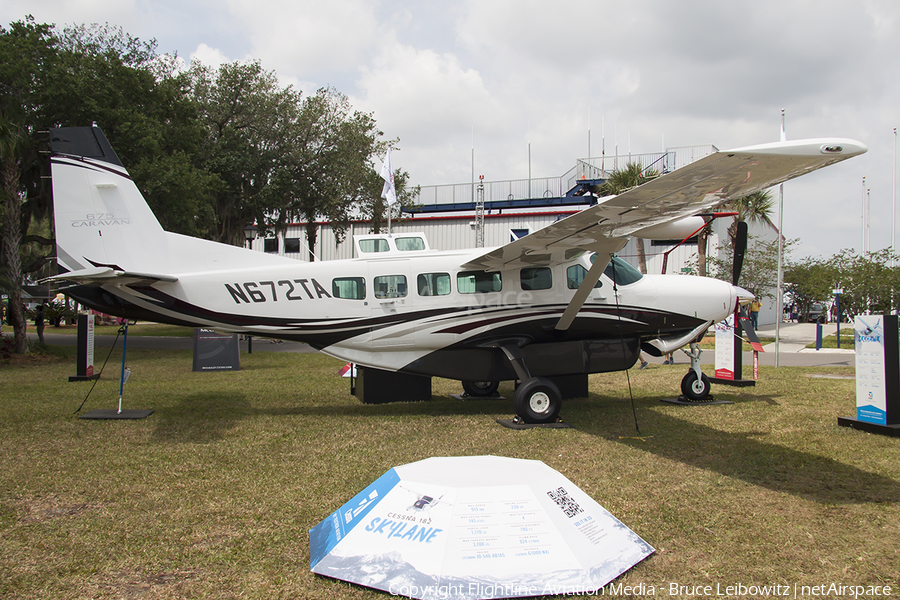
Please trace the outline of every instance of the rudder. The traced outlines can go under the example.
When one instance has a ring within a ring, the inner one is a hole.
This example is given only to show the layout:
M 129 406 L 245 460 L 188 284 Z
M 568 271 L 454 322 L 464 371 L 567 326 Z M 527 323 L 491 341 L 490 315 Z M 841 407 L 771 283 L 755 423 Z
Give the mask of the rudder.
M 166 234 L 100 129 L 95 127 L 71 127 L 50 129 L 51 166 L 58 262 L 62 271 L 76 271 L 104 266 L 125 271 L 166 272 L 168 256 Z

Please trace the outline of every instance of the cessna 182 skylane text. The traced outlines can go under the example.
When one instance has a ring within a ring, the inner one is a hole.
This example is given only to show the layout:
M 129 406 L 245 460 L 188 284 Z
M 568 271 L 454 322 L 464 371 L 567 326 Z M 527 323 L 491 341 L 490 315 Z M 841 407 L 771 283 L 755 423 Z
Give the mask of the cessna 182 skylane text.
M 670 239 L 696 230 L 698 215 L 734 199 L 865 152 L 864 144 L 843 138 L 781 142 L 719 152 L 597 204 L 501 247 L 451 251 L 431 251 L 421 233 L 357 237 L 355 259 L 308 263 L 164 231 L 99 128 L 52 129 L 50 139 L 59 278 L 74 284 L 64 291 L 89 307 L 123 317 L 301 341 L 331 355 L 383 373 L 458 379 L 470 395 L 491 395 L 501 380 L 520 380 L 514 399 L 515 412 L 528 423 L 555 421 L 562 401 L 558 378 L 631 368 L 642 350 L 658 356 L 689 344 L 751 297 L 748 292 L 722 281 L 682 275 L 643 275 L 613 255 L 633 236 Z M 697 360 L 681 388 L 703 396 L 708 385 Z

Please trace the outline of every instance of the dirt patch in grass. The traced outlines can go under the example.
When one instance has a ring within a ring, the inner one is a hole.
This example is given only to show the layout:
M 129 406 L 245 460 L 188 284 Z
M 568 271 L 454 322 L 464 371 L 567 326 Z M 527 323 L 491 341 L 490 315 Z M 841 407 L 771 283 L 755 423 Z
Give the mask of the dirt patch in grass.
M 66 501 L 56 496 L 49 496 L 26 499 L 18 499 L 11 502 L 13 508 L 18 516 L 17 521 L 21 523 L 40 523 L 59 518 L 77 516 L 89 510 L 96 510 L 97 507 L 87 503 L 81 502 Z

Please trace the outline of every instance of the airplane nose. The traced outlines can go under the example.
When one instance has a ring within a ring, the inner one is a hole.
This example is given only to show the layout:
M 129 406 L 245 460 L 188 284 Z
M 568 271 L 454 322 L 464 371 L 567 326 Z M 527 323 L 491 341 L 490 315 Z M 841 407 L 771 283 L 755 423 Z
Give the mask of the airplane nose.
M 746 305 L 750 303 L 755 299 L 755 295 L 745 289 L 738 286 L 733 286 L 734 293 L 738 302 L 742 305 Z

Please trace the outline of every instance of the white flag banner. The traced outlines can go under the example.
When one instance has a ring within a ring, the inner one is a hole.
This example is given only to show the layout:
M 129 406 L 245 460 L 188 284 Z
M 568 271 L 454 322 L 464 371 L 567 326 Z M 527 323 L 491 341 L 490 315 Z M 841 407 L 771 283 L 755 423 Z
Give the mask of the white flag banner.
M 394 180 L 394 173 L 391 161 L 391 150 L 388 149 L 387 155 L 381 171 L 380 175 L 385 181 L 381 196 L 386 199 L 389 205 L 393 205 L 396 201 L 396 192 Z

